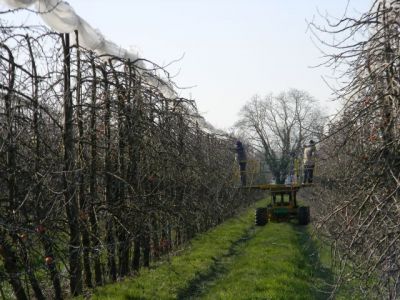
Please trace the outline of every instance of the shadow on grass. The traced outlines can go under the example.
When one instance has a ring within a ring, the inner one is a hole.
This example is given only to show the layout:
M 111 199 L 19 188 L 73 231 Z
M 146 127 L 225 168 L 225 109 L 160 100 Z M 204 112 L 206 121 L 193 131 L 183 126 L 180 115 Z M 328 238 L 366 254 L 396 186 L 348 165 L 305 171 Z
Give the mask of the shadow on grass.
M 149 298 L 141 297 L 127 295 L 124 299 L 127 300 L 146 300 Z
M 244 233 L 241 237 L 232 243 L 227 252 L 227 253 L 217 258 L 213 258 L 213 263 L 206 272 L 198 273 L 194 279 L 190 281 L 185 289 L 178 291 L 177 299 L 181 300 L 197 298 L 206 292 L 207 287 L 209 284 L 228 272 L 230 268 L 228 268 L 230 259 L 238 255 L 243 247 L 251 238 L 254 232 L 254 226 L 250 226 Z
M 313 271 L 312 277 L 313 279 L 313 284 L 315 299 L 319 300 L 323 300 L 328 299 L 332 292 L 333 288 L 334 280 L 334 276 L 330 268 L 325 267 L 320 260 L 320 250 L 311 236 L 308 227 L 304 226 L 299 226 L 298 224 L 292 223 L 292 225 L 297 234 L 298 240 L 301 247 L 301 251 L 303 255 L 311 266 Z

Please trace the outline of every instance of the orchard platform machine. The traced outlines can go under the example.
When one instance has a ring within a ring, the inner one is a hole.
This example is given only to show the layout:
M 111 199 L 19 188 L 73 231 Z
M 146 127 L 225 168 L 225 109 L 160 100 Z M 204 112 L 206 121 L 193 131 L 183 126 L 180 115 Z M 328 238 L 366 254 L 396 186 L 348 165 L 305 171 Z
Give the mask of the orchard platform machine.
M 302 184 L 301 171 L 298 162 L 292 163 L 290 172 L 288 173 L 293 175 L 287 184 L 265 183 L 271 181 L 271 177 L 267 175 L 269 173 L 265 165 L 265 162 L 250 162 L 250 167 L 246 171 L 241 173 L 241 176 L 245 176 L 247 184 L 242 184 L 241 188 L 246 189 L 255 189 L 269 191 L 271 196 L 271 203 L 264 207 L 257 208 L 255 212 L 255 224 L 258 226 L 264 226 L 270 221 L 282 222 L 283 221 L 288 221 L 292 219 L 297 219 L 300 225 L 307 225 L 310 221 L 310 208 L 307 206 L 299 206 L 297 202 L 297 192 L 301 189 L 313 185 L 310 183 Z M 292 180 L 296 178 L 294 182 Z
M 257 208 L 255 212 L 255 224 L 258 226 L 264 226 L 270 221 L 278 221 L 276 222 L 288 221 L 291 219 L 297 219 L 300 225 L 307 225 L 310 221 L 310 208 L 307 206 L 299 206 L 297 203 L 297 193 L 300 189 L 312 185 L 310 184 L 292 184 L 288 185 L 282 184 L 263 184 L 259 185 L 250 186 L 247 188 L 254 189 L 266 190 L 270 191 L 271 197 L 271 203 L 264 207 Z

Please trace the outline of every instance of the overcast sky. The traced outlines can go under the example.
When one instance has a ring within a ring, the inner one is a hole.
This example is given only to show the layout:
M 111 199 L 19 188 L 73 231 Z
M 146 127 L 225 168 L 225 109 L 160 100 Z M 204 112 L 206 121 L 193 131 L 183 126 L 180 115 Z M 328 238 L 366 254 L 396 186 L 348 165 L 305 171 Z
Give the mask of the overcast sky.
M 291 87 L 308 91 L 327 109 L 332 113 L 336 106 L 331 100 L 331 93 L 320 77 L 330 75 L 330 70 L 310 67 L 319 63 L 321 55 L 311 40 L 306 21 L 315 18 L 322 24 L 322 18 L 318 15 L 327 13 L 338 17 L 344 14 L 348 0 L 145 0 L 68 0 L 77 13 L 110 39 L 124 47 L 135 46 L 143 57 L 162 65 L 166 64 L 183 56 L 181 60 L 168 67 L 170 74 L 175 76 L 174 80 L 180 87 L 192 87 L 181 92 L 182 96 L 191 97 L 196 100 L 199 110 L 211 124 L 222 129 L 228 129 L 237 119 L 240 108 L 256 93 L 263 95 L 272 92 L 277 93 Z M 351 0 L 348 9 L 350 15 L 356 15 L 367 10 L 370 0 Z

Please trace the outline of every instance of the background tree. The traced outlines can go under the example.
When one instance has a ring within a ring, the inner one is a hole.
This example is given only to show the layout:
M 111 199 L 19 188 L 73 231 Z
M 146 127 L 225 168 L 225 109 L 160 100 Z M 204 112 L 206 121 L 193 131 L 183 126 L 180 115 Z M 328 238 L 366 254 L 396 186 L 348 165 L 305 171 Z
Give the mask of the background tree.
M 321 112 L 318 107 L 314 98 L 307 92 L 291 88 L 288 92 L 283 92 L 276 96 L 270 94 L 262 98 L 256 94 L 241 110 L 240 115 L 240 120 L 236 123 L 236 127 L 247 135 L 257 149 L 262 152 L 265 160 L 277 183 L 284 183 L 288 170 L 291 158 L 291 153 L 297 156 L 301 155 L 303 144 L 310 139 L 321 136 L 324 122 Z

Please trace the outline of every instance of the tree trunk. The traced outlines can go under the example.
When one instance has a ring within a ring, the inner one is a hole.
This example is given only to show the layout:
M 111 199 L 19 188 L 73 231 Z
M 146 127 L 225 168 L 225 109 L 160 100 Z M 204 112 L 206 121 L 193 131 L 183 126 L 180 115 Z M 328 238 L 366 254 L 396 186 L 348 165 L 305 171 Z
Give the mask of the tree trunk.
M 82 106 L 83 106 L 81 94 L 81 66 L 79 44 L 79 38 L 78 31 L 75 31 L 77 50 L 77 75 L 76 94 L 77 110 L 76 108 L 77 116 L 79 137 L 78 152 L 79 176 L 79 204 L 81 209 L 80 214 L 80 225 L 82 237 L 83 255 L 83 263 L 86 286 L 93 288 L 92 279 L 92 274 L 90 264 L 90 249 L 89 224 L 88 220 L 89 210 L 85 193 L 86 185 L 84 178 L 86 157 L 83 140 L 84 140 L 83 117 Z
M 9 281 L 18 300 L 26 300 L 28 299 L 19 276 L 19 273 L 17 265 L 17 258 L 11 247 L 7 241 L 3 232 L 1 232 L 0 241 L 0 255 L 2 256 L 3 260 L 4 267 L 9 277 Z
M 118 104 L 118 163 L 117 174 L 120 179 L 118 179 L 117 190 L 117 198 L 114 205 L 118 208 L 123 208 L 125 205 L 125 182 L 121 179 L 126 177 L 126 167 L 125 156 L 127 135 L 126 126 L 127 128 L 125 110 L 125 91 L 119 80 L 118 75 L 113 66 L 110 60 L 110 66 L 113 72 L 117 92 Z M 126 276 L 129 271 L 129 250 L 130 244 L 128 240 L 128 235 L 125 228 L 119 224 L 116 227 L 118 243 L 118 253 L 119 261 L 118 272 L 121 277 Z M 123 216 L 124 214 L 119 213 L 118 217 L 123 224 L 127 223 Z
M 97 187 L 97 134 L 96 130 L 97 120 L 96 116 L 97 84 L 96 65 L 93 58 L 91 62 L 92 68 L 93 77 L 92 84 L 91 105 L 91 109 L 90 130 L 90 145 L 91 149 L 90 151 L 91 155 L 89 187 L 90 191 L 89 217 L 90 221 L 91 229 L 93 234 L 92 245 L 92 256 L 94 260 L 94 265 L 95 279 L 96 285 L 103 285 L 103 280 L 100 257 L 99 242 L 99 232 L 95 208 L 98 200 Z
M 32 73 L 32 88 L 33 116 L 34 145 L 35 156 L 34 165 L 34 174 L 39 174 L 40 163 L 39 159 L 43 153 L 41 153 L 39 126 L 39 112 L 38 89 L 39 82 L 37 74 L 37 71 L 34 54 L 33 53 L 29 36 L 26 37 L 30 57 L 31 61 Z M 28 275 L 33 289 L 35 293 L 36 299 L 44 299 L 44 296 L 38 283 L 34 273 L 31 269 L 31 267 L 29 267 Z M 36 216 L 40 215 L 40 210 L 42 206 L 40 202 L 41 186 L 41 182 L 35 182 L 34 191 L 34 198 L 37 205 L 36 212 Z M 30 264 L 27 250 L 24 248 L 24 253 L 26 261 Z
M 147 223 L 145 226 L 145 230 L 142 236 L 143 255 L 143 263 L 144 267 L 150 267 L 150 243 L 151 241 L 149 229 Z
M 105 136 L 105 146 L 106 144 L 105 155 L 104 169 L 105 175 L 105 200 L 108 210 L 108 214 L 106 224 L 106 236 L 108 259 L 108 263 L 109 273 L 113 281 L 116 281 L 117 277 L 116 262 L 115 256 L 116 256 L 114 232 L 114 223 L 113 219 L 114 207 L 112 191 L 113 183 L 114 181 L 112 177 L 111 150 L 111 126 L 110 122 L 111 116 L 111 104 L 109 90 L 108 80 L 106 71 L 103 67 L 102 71 L 103 73 L 105 96 L 105 114 L 104 118 Z
M 132 268 L 135 272 L 139 271 L 140 267 L 141 246 L 140 240 L 141 242 L 141 238 L 138 234 L 135 238 L 134 243 L 134 251 L 132 263 Z
M 78 217 L 79 213 L 79 206 L 77 201 L 74 175 L 75 163 L 73 121 L 73 108 L 70 78 L 70 47 L 69 34 L 65 34 L 63 39 L 64 59 L 64 170 L 63 174 L 64 192 L 64 198 L 66 205 L 66 210 L 70 232 L 69 251 L 70 283 L 70 288 L 72 296 L 76 296 L 82 293 L 82 281 L 80 253 L 80 240 L 79 221 Z
M 16 193 L 17 189 L 16 180 L 16 148 L 14 143 L 13 120 L 13 105 L 12 107 L 15 79 L 15 65 L 14 58 L 10 49 L 6 46 L 2 44 L 1 46 L 8 52 L 9 62 L 10 70 L 9 68 L 8 89 L 7 93 L 4 97 L 5 119 L 5 124 L 4 128 L 7 133 L 6 137 L 7 153 L 7 167 L 8 175 L 7 182 L 8 194 L 7 196 L 8 200 L 8 211 L 11 212 L 15 211 L 17 203 L 16 202 Z M 9 281 L 17 298 L 23 300 L 27 298 L 23 285 L 18 274 L 17 257 L 6 239 L 5 232 L 0 232 L 0 254 L 3 258 L 4 267 L 9 277 Z M 12 223 L 14 216 L 10 213 L 8 216 L 8 221 Z

